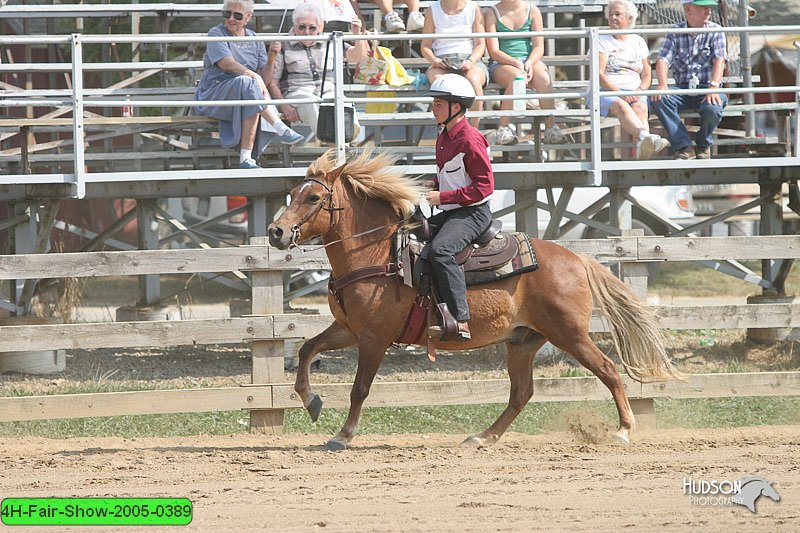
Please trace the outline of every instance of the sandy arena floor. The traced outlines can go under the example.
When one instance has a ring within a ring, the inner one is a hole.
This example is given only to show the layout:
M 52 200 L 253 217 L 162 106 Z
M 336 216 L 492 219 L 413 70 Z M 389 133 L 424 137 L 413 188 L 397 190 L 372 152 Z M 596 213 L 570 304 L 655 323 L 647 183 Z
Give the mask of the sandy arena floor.
M 577 435 L 556 432 L 538 436 L 509 434 L 490 450 L 458 448 L 462 435 L 370 435 L 357 437 L 349 451 L 334 454 L 318 450 L 326 438 L 316 435 L 195 437 L 127 440 L 118 438 L 51 440 L 40 438 L 0 439 L 0 492 L 4 497 L 39 496 L 189 497 L 194 503 L 194 521 L 181 531 L 469 531 L 733 531 L 796 532 L 800 523 L 800 426 L 702 430 L 675 429 L 640 432 L 630 446 L 582 443 Z M 732 480 L 759 474 L 772 481 L 782 500 L 777 503 L 763 496 L 757 501 L 757 514 L 741 506 L 717 507 L 692 506 L 683 491 L 683 479 Z

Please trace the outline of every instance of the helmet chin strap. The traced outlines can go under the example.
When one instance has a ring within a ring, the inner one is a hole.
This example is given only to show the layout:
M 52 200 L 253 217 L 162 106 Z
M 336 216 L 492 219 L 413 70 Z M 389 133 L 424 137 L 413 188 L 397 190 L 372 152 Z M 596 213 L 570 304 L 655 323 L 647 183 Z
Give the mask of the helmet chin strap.
M 455 114 L 452 113 L 452 104 L 455 102 L 448 101 L 448 118 L 443 122 L 439 124 L 443 127 L 446 128 L 449 123 L 460 115 L 465 114 L 465 110 L 463 104 L 458 104 L 461 106 L 461 110 Z

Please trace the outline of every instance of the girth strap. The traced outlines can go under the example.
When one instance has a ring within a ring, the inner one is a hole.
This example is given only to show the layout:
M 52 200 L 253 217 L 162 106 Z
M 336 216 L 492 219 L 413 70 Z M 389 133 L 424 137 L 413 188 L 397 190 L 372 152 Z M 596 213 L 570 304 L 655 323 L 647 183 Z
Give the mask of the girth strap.
M 328 287 L 330 292 L 337 293 L 345 287 L 357 281 L 368 278 L 378 276 L 390 276 L 395 275 L 399 272 L 399 267 L 397 263 L 390 263 L 386 264 L 367 267 L 355 270 L 340 278 L 336 279 L 330 276 Z

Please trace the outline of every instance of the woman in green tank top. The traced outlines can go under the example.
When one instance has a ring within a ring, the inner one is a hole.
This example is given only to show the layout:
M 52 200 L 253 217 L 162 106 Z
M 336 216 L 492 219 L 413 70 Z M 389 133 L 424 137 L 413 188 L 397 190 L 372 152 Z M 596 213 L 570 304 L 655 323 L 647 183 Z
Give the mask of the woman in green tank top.
M 544 49 L 544 37 L 514 37 L 510 34 L 508 38 L 487 38 L 486 43 L 491 61 L 489 68 L 491 79 L 505 88 L 504 94 L 512 94 L 514 79 L 521 74 L 525 79 L 526 87 L 532 88 L 541 93 L 553 93 L 552 83 L 547 66 L 542 60 Z M 487 32 L 504 32 L 513 33 L 543 30 L 543 22 L 540 10 L 534 5 L 525 0 L 502 0 L 485 12 L 485 24 Z M 518 138 L 510 128 L 510 117 L 504 117 L 499 120 L 500 125 L 495 134 L 494 144 L 508 145 L 518 143 Z M 543 140 L 547 144 L 564 143 L 564 137 L 551 115 L 544 120 L 546 127 Z M 542 99 L 539 106 L 544 109 L 555 109 L 554 99 Z M 513 100 L 501 101 L 501 110 L 513 110 Z

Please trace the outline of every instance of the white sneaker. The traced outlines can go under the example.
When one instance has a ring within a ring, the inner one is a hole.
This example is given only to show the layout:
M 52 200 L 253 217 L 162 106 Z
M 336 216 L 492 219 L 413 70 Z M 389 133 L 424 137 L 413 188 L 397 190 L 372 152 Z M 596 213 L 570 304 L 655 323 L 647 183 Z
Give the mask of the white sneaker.
M 501 126 L 496 130 L 495 139 L 496 144 L 501 145 L 513 145 L 518 143 L 518 138 L 514 134 L 509 127 L 505 126 Z
M 406 29 L 401 17 L 397 12 L 393 11 L 384 16 L 384 20 L 385 28 L 388 33 L 395 33 L 403 31 Z
M 654 153 L 658 153 L 671 145 L 670 141 L 655 134 L 650 135 L 655 138 L 654 141 L 655 148 L 654 149 Z
M 545 129 L 543 136 L 543 142 L 547 144 L 560 144 L 565 143 L 566 139 L 564 134 L 557 125 L 553 125 L 553 126 Z
M 409 14 L 406 24 L 406 30 L 409 32 L 420 32 L 423 28 L 425 19 L 423 14 L 419 12 L 413 12 Z
M 648 135 L 638 141 L 636 151 L 636 158 L 639 160 L 649 160 L 653 153 L 655 149 L 655 141 L 652 135 Z

